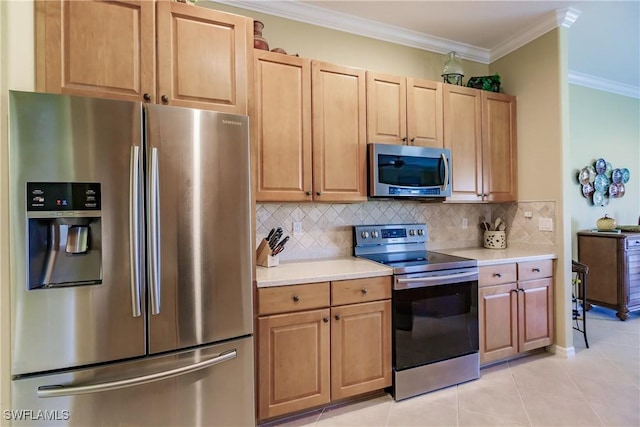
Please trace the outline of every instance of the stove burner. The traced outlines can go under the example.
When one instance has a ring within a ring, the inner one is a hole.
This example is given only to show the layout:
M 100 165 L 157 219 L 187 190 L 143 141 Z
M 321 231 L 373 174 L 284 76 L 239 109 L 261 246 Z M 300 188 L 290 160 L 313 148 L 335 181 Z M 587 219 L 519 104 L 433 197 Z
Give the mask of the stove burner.
M 477 261 L 469 259 L 426 250 L 427 234 L 426 224 L 403 224 L 399 225 L 367 225 L 354 227 L 354 256 L 361 257 L 389 266 L 394 269 L 394 275 L 470 267 L 477 267 Z

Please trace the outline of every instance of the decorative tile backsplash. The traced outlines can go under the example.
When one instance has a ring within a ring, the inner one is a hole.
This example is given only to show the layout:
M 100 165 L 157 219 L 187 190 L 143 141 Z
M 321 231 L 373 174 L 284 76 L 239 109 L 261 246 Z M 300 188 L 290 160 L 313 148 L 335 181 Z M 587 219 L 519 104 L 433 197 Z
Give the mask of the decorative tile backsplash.
M 290 239 L 280 256 L 281 260 L 324 258 L 352 255 L 353 247 L 352 226 L 367 224 L 406 223 L 426 223 L 428 228 L 428 240 L 427 247 L 431 250 L 482 246 L 482 231 L 479 226 L 481 216 L 492 222 L 499 216 L 507 223 L 507 245 L 527 245 L 554 246 L 556 233 L 538 231 L 538 218 L 555 218 L 555 204 L 551 202 L 524 202 L 505 204 L 426 203 L 397 201 L 370 201 L 356 204 L 292 203 L 256 203 L 256 228 L 258 241 L 266 236 L 271 228 L 282 227 L 285 235 L 289 235 Z M 302 222 L 302 233 L 298 236 L 293 235 L 293 222 Z M 466 229 L 462 227 L 463 218 L 467 218 L 468 225 Z M 525 218 L 524 212 L 531 212 L 532 218 Z

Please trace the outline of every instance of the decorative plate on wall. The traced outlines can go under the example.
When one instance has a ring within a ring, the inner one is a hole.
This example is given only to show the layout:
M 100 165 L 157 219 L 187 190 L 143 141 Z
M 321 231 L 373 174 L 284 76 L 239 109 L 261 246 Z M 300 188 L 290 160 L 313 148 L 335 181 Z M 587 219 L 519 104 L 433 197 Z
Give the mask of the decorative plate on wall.
M 612 165 L 603 158 L 599 158 L 593 162 L 593 164 L 583 167 L 577 174 L 577 179 L 581 187 L 582 195 L 595 206 L 607 206 L 610 199 L 620 198 L 624 196 L 626 191 L 625 186 L 630 180 L 630 171 L 626 168 L 613 168 Z

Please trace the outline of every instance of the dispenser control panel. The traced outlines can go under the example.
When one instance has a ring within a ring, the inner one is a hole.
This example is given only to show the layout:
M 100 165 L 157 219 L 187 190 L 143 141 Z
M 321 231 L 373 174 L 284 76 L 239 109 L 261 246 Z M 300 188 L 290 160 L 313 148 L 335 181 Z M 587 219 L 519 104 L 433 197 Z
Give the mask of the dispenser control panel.
M 75 182 L 55 183 L 50 182 L 46 183 L 41 183 L 27 182 L 27 211 L 97 211 L 101 210 L 101 183 L 79 183 Z

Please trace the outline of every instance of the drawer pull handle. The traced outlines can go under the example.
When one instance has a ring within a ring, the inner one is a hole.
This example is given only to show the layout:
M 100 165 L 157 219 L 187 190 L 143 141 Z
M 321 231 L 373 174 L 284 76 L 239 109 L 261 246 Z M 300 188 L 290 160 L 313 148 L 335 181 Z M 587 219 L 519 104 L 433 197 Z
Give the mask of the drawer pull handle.
M 364 295 L 368 293 L 366 292 L 368 292 L 366 288 L 362 288 L 361 291 L 361 293 Z
M 292 298 L 294 302 L 299 302 L 300 298 L 298 295 L 294 295 Z
M 338 314 L 335 315 L 335 320 L 340 320 L 341 318 L 342 317 Z
M 538 268 L 534 268 L 533 267 L 532 272 L 539 273 L 540 271 L 540 269 Z
M 322 317 L 324 318 L 322 319 L 324 323 L 330 322 L 329 321 L 329 317 L 325 316 L 326 317 Z
M 500 273 L 494 273 L 493 275 L 494 277 L 498 277 L 498 278 L 502 277 L 502 274 Z

